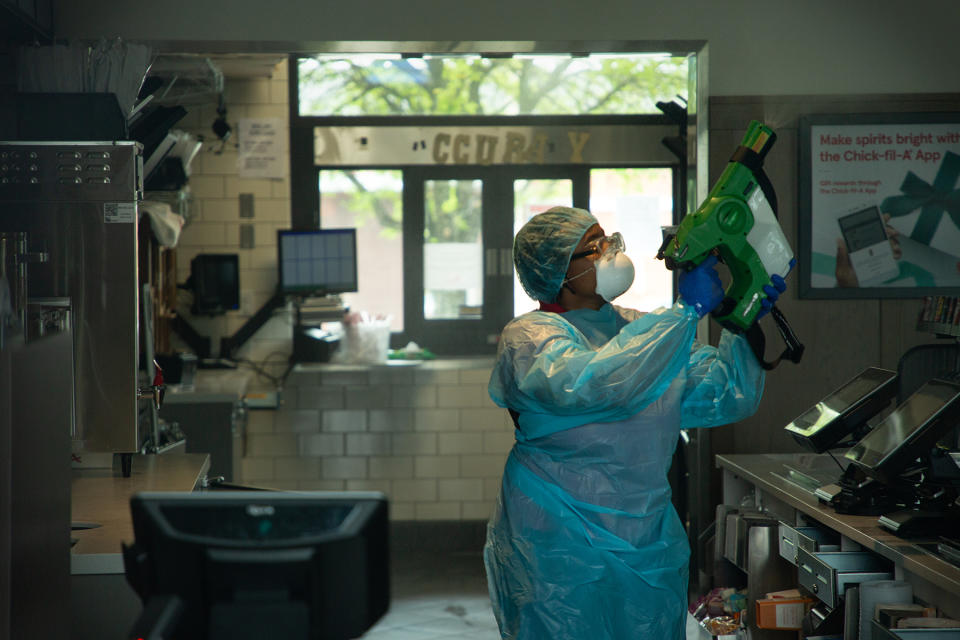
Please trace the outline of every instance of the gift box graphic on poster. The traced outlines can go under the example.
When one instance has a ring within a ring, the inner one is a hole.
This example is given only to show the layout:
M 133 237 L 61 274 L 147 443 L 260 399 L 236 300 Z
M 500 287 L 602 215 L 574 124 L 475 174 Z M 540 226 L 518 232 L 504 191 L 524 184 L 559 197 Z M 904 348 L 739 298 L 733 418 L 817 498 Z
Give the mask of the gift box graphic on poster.
M 815 125 L 811 129 L 810 143 L 811 179 L 811 286 L 816 287 L 838 287 L 834 272 L 839 258 L 838 245 L 842 239 L 839 220 L 850 212 L 876 205 L 897 248 L 896 275 L 869 286 L 899 287 L 960 286 L 960 123 L 932 122 L 928 123 Z

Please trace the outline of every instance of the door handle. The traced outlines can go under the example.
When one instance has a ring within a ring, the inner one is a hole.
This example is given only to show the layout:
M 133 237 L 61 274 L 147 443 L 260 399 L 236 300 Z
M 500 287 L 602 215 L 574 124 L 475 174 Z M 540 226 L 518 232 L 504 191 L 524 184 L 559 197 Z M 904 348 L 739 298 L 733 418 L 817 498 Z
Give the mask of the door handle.
M 485 275 L 488 277 L 492 277 L 498 275 L 498 250 L 493 248 L 489 248 L 484 252 L 486 253 L 485 262 Z
M 505 249 L 500 249 L 500 275 L 508 277 L 512 276 L 513 270 L 512 249 L 507 248 Z

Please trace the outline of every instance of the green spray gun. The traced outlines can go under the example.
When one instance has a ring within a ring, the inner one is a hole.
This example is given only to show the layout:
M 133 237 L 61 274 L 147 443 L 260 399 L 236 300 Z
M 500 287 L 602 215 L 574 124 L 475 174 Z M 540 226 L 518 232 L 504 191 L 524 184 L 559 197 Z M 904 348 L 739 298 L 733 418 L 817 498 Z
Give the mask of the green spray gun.
M 799 363 L 804 349 L 778 308 L 773 306 L 770 313 L 788 348 L 772 364 L 764 361 L 765 339 L 756 321 L 766 295 L 762 286 L 772 284 L 770 276 L 776 274 L 785 276 L 792 267 L 793 253 L 776 218 L 776 195 L 763 169 L 763 160 L 776 139 L 776 133 L 758 121 L 751 121 L 744 137 L 723 173 L 699 208 L 682 219 L 674 234 L 666 235 L 657 257 L 664 260 L 668 269 L 692 269 L 711 255 L 717 255 L 730 271 L 731 279 L 722 302 L 711 314 L 723 327 L 746 336 L 759 361 L 768 369 L 775 367 L 782 358 Z

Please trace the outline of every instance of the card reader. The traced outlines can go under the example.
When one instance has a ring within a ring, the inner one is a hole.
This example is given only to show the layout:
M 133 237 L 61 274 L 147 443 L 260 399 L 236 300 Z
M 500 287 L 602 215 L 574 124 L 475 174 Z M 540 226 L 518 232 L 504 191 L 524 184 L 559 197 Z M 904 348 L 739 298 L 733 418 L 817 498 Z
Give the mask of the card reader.
M 832 392 L 785 427 L 799 444 L 818 453 L 824 452 L 863 427 L 866 421 L 888 405 L 897 392 L 897 372 L 871 366 Z

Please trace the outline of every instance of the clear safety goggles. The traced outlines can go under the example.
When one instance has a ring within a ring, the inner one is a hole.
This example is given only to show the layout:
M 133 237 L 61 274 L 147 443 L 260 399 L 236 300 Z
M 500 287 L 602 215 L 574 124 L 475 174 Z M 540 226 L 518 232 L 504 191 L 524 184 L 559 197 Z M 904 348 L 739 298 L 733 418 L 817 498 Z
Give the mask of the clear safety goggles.
M 616 232 L 610 235 L 598 238 L 588 243 L 582 251 L 574 253 L 570 259 L 572 261 L 579 258 L 593 256 L 596 260 L 608 252 L 612 253 L 625 252 L 625 243 L 620 232 Z

